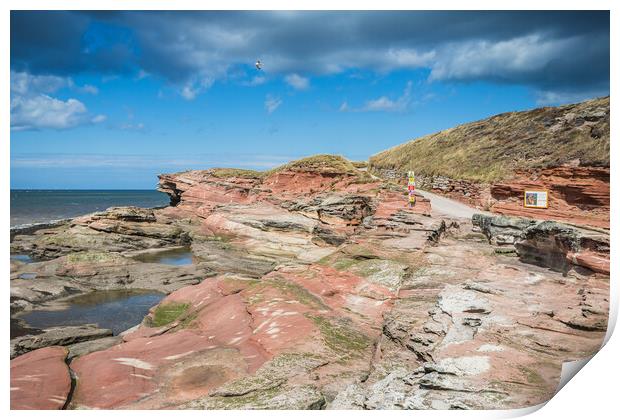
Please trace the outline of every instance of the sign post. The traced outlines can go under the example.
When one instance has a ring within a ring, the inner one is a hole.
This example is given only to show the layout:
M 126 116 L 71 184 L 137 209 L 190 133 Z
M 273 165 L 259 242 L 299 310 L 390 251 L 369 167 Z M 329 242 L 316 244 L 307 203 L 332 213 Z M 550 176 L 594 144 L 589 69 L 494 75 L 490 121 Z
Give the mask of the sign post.
M 412 207 L 414 206 L 416 201 L 415 192 L 415 175 L 414 171 L 408 171 L 408 188 L 409 206 Z
M 544 190 L 535 191 L 533 190 L 525 190 L 524 193 L 524 204 L 523 204 L 525 208 L 534 208 L 545 209 L 549 207 L 549 196 L 548 191 Z

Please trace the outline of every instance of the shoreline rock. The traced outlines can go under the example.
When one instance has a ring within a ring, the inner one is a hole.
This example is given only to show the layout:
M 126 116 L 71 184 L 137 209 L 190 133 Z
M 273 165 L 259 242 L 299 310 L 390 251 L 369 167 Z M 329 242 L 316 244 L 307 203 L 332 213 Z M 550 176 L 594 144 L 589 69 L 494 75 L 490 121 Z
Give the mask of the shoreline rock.
M 43 329 L 41 333 L 36 335 L 25 335 L 11 340 L 10 344 L 11 348 L 11 360 L 26 353 L 42 348 L 54 346 L 65 346 L 106 337 L 112 336 L 112 331 L 108 329 L 103 329 L 93 324 L 87 324 L 78 326 L 66 326 Z
M 472 221 L 485 235 L 491 244 L 513 246 L 521 260 L 535 264 L 545 266 L 564 273 L 575 267 L 606 275 L 610 274 L 610 239 L 609 234 L 599 230 L 585 229 L 550 221 L 539 221 L 531 219 L 501 216 L 489 216 L 481 214 L 474 214 Z
M 11 360 L 11 401 L 10 406 L 11 410 L 45 410 L 62 409 L 65 405 L 71 389 L 71 380 L 68 367 L 65 361 L 67 350 L 62 347 L 54 346 L 39 349 Z
M 44 347 L 14 358 L 12 366 L 31 359 L 26 371 L 12 370 L 12 383 L 49 364 L 57 376 L 42 378 L 42 384 L 67 383 L 67 359 L 76 384 L 73 392 L 58 388 L 55 408 L 175 409 L 180 408 L 237 409 L 263 408 L 285 409 L 359 408 L 372 409 L 517 408 L 541 403 L 555 391 L 562 361 L 589 356 L 601 345 L 607 324 L 609 276 L 604 273 L 606 234 L 549 222 L 474 217 L 473 221 L 431 218 L 430 203 L 421 197 L 415 207 L 408 207 L 404 189 L 362 172 L 341 158 L 323 156 L 299 161 L 266 173 L 225 169 L 161 175 L 161 189 L 168 190 L 174 205 L 158 210 L 118 208 L 78 218 L 66 225 L 14 237 L 13 249 L 34 251 L 47 261 L 11 263 L 11 304 L 14 309 L 61 302 L 67 295 L 109 288 L 151 288 L 169 293 L 139 324 L 117 336 L 92 336 L 93 340 L 76 342 L 77 336 L 53 339 L 67 347 Z M 171 266 L 140 261 L 144 254 L 188 245 L 196 260 L 188 266 Z M 553 253 L 562 253 L 561 264 L 570 260 L 572 269 L 559 272 L 527 263 L 534 249 L 547 256 L 537 263 L 558 265 Z M 498 247 L 519 249 L 522 259 L 495 251 Z M 12 399 L 24 401 L 20 386 Z M 46 394 L 29 396 L 36 405 Z

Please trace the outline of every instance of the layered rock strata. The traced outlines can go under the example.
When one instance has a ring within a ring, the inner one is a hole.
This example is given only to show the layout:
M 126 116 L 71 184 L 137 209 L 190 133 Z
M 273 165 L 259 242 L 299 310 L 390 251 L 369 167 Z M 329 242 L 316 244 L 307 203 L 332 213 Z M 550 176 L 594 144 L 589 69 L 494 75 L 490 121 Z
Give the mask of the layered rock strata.
M 32 263 L 13 262 L 11 279 L 13 314 L 92 290 L 140 286 L 169 293 L 138 325 L 119 335 L 87 341 L 57 342 L 67 347 L 47 347 L 22 354 L 11 361 L 12 408 L 99 408 L 282 409 L 395 408 L 418 409 L 467 408 L 490 409 L 521 408 L 548 400 L 557 386 L 563 361 L 590 356 L 600 347 L 607 324 L 609 276 L 601 269 L 553 271 L 512 254 L 495 252 L 500 242 L 516 247 L 522 242 L 540 250 L 556 239 L 573 252 L 573 261 L 583 260 L 586 248 L 603 252 L 604 239 L 587 248 L 594 237 L 519 219 L 504 223 L 476 218 L 477 232 L 469 220 L 430 217 L 430 203 L 421 197 L 415 207 L 408 207 L 405 192 L 392 184 L 352 169 L 346 162 L 331 158 L 324 172 L 316 159 L 286 166 L 268 174 L 234 170 L 193 171 L 161 176 L 161 189 L 170 193 L 172 206 L 160 210 L 114 209 L 74 220 L 65 226 L 14 237 L 13 251 L 35 254 L 43 261 Z M 197 260 L 184 268 L 141 262 L 135 256 L 182 244 L 189 246 Z M 36 376 L 38 387 L 29 392 L 23 384 Z

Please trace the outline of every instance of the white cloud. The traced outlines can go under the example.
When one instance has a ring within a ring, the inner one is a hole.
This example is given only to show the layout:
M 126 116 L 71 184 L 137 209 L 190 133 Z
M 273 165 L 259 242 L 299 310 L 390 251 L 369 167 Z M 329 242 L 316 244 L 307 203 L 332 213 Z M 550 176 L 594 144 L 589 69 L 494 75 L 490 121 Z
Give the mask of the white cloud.
M 278 97 L 274 97 L 268 94 L 264 103 L 266 109 L 269 114 L 273 113 L 282 103 L 282 99 Z
M 26 72 L 21 72 L 11 71 L 10 75 L 11 79 L 11 94 L 28 95 L 34 93 L 40 93 L 49 94 L 54 93 L 61 89 L 66 88 L 80 93 L 95 94 L 99 93 L 98 87 L 88 84 L 80 86 L 75 83 L 72 78 L 49 75 L 33 75 Z
M 412 82 L 408 81 L 403 93 L 399 98 L 392 100 L 385 96 L 383 96 L 375 100 L 371 100 L 367 102 L 363 108 L 364 111 L 389 111 L 387 112 L 403 111 L 409 106 L 411 99 Z
M 242 82 L 242 85 L 249 86 L 258 86 L 263 84 L 266 83 L 267 79 L 266 77 L 262 76 L 254 76 L 251 80 L 246 82 Z
M 85 93 L 96 95 L 99 93 L 99 89 L 95 86 L 87 84 L 83 86 L 78 88 L 79 91 Z
M 568 104 L 581 102 L 585 100 L 597 97 L 606 96 L 608 93 L 604 91 L 573 92 L 549 91 L 538 91 L 536 94 L 536 103 L 540 106 L 555 106 Z
M 11 71 L 10 77 L 11 77 L 10 89 L 12 94 L 27 95 L 34 91 L 38 93 L 52 93 L 57 91 L 62 88 L 69 86 L 70 82 L 70 79 L 56 76 L 45 75 L 39 76 L 34 76 L 24 72 L 17 72 Z
M 77 99 L 71 98 L 65 100 L 49 96 L 59 90 L 65 88 L 80 92 L 94 94 L 98 93 L 98 89 L 91 85 L 77 86 L 71 78 L 45 75 L 34 75 L 24 72 L 17 72 L 11 71 L 11 77 L 10 124 L 12 130 L 18 131 L 22 130 L 53 129 L 65 129 L 84 124 L 104 122 L 106 115 L 90 115 L 84 103 Z
M 554 39 L 546 40 L 537 35 L 531 35 L 503 41 L 495 42 L 484 41 L 466 42 L 447 46 L 439 55 L 431 70 L 430 80 L 443 80 L 447 79 L 458 80 L 489 78 L 510 79 L 518 75 L 539 73 L 552 59 L 564 56 L 572 43 L 571 39 Z
M 196 96 L 198 92 L 198 91 L 193 88 L 193 87 L 189 85 L 185 85 L 181 90 L 180 94 L 187 100 L 193 100 Z
M 182 88 L 180 92 L 181 96 L 187 100 L 192 100 L 201 93 L 205 91 L 211 87 L 214 82 L 213 78 L 205 76 L 187 82 Z
M 398 106 L 397 101 L 394 101 L 385 96 L 372 100 L 367 101 L 363 109 L 365 111 L 391 111 L 395 110 Z
M 392 48 L 385 53 L 384 60 L 384 65 L 389 70 L 400 68 L 407 68 L 412 69 L 424 67 L 430 65 L 436 57 L 436 51 L 432 50 L 420 53 L 420 52 L 414 49 L 396 49 Z
M 75 99 L 69 99 L 66 101 L 59 100 L 46 95 L 39 95 L 28 97 L 19 96 L 11 99 L 11 127 L 15 130 L 26 130 L 47 128 L 58 129 L 62 129 L 74 127 L 88 121 L 87 109 L 83 103 Z
M 52 25 L 47 25 L 50 41 L 43 43 L 27 31 L 20 32 L 16 41 L 24 47 L 13 52 L 26 64 L 36 64 L 42 69 L 82 72 L 103 70 L 122 73 L 130 69 L 140 78 L 147 73 L 167 81 L 186 98 L 192 99 L 205 90 L 190 82 L 208 76 L 215 80 L 230 80 L 230 73 L 252 69 L 257 58 L 265 64 L 263 73 L 269 78 L 294 74 L 312 77 L 348 71 L 390 72 L 396 70 L 426 69 L 432 73 L 431 79 L 463 81 L 476 80 L 528 86 L 540 90 L 588 90 L 609 83 L 609 18 L 606 12 L 498 12 L 488 13 L 466 12 L 299 12 L 206 12 L 182 13 L 132 12 L 99 15 L 95 13 L 64 13 L 61 21 L 69 24 L 60 32 Z M 107 54 L 109 45 L 101 45 L 101 51 L 91 50 L 88 61 L 67 45 L 77 39 L 84 24 L 99 21 L 126 28 L 131 32 L 129 49 L 121 54 Z M 37 14 L 26 20 L 24 27 L 36 25 L 42 18 Z M 45 36 L 44 28 L 37 29 Z
M 141 123 L 124 123 L 119 126 L 120 130 L 133 131 L 140 131 L 145 129 L 144 123 L 139 122 Z
M 339 109 L 340 112 L 401 112 L 406 110 L 411 102 L 412 81 L 408 81 L 406 86 L 401 96 L 397 98 L 392 99 L 387 96 L 382 96 L 378 98 L 369 100 L 360 108 L 351 108 L 346 101 L 342 103 Z
M 301 76 L 295 73 L 286 76 L 285 79 L 286 83 L 290 85 L 292 87 L 298 90 L 303 90 L 308 89 L 309 85 L 309 79 Z
M 102 168 L 165 168 L 178 167 L 179 169 L 188 168 L 213 167 L 235 167 L 259 169 L 265 169 L 272 168 L 301 157 L 288 155 L 250 154 L 237 153 L 233 154 L 216 153 L 208 154 L 192 154 L 168 155 L 164 156 L 144 154 L 75 154 L 53 153 L 16 153 L 11 159 L 11 166 L 17 168 L 56 168 L 79 167 Z
M 92 124 L 93 123 L 99 123 L 104 122 L 107 118 L 107 116 L 100 114 L 95 116 L 91 119 Z

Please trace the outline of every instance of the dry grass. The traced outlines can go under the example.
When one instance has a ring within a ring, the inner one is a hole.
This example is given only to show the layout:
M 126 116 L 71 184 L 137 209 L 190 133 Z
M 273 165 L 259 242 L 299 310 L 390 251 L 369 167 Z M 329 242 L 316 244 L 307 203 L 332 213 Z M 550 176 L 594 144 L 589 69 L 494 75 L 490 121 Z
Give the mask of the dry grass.
M 501 114 L 484 120 L 463 125 L 411 141 L 370 157 L 370 166 L 373 171 L 384 169 L 414 170 L 421 175 L 442 175 L 457 179 L 463 179 L 480 182 L 491 182 L 509 178 L 515 171 L 556 166 L 579 158 L 582 165 L 609 166 L 610 159 L 609 150 L 610 139 L 609 122 L 609 96 L 573 105 L 541 108 L 528 111 Z
M 270 170 L 269 173 L 274 173 L 286 170 L 291 171 L 314 171 L 329 172 L 345 174 L 355 174 L 358 172 L 351 162 L 342 156 L 325 154 L 319 154 L 293 161 Z
M 232 168 L 214 168 L 209 170 L 211 175 L 220 178 L 234 178 L 232 177 L 241 178 L 254 178 L 259 179 L 265 177 L 265 172 L 255 170 Z
M 320 154 L 300 159 L 275 168 L 266 172 L 269 175 L 284 171 L 291 171 L 318 172 L 326 174 L 345 175 L 357 177 L 360 182 L 369 182 L 372 180 L 370 176 L 367 172 L 358 170 L 353 162 L 343 157 L 338 155 Z
M 292 171 L 303 171 L 327 173 L 332 174 L 357 176 L 360 181 L 365 181 L 370 180 L 370 176 L 364 171 L 357 170 L 358 167 L 367 167 L 367 162 L 353 162 L 341 156 L 335 155 L 321 154 L 299 159 L 266 171 L 232 168 L 214 168 L 202 171 L 206 174 L 220 178 L 235 178 L 258 179 L 263 179 L 268 176 L 285 170 Z
M 356 168 L 365 168 L 368 166 L 368 162 L 366 161 L 351 161 L 351 164 Z

